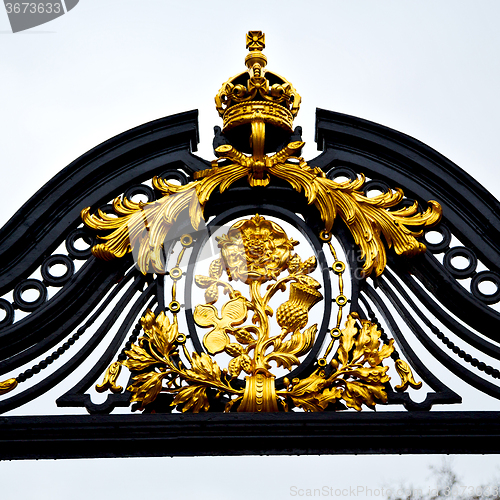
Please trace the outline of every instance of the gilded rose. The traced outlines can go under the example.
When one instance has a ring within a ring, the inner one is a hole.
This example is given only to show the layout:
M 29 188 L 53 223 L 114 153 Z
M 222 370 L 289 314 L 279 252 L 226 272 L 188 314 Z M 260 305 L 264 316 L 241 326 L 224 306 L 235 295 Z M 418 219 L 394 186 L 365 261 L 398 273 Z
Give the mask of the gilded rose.
M 228 276 L 232 279 L 241 281 L 248 284 L 254 280 L 262 283 L 278 277 L 280 273 L 286 269 L 290 260 L 294 246 L 299 242 L 289 239 L 284 230 L 277 224 L 256 214 L 252 219 L 237 221 L 229 230 L 227 234 L 217 238 L 218 245 L 221 250 L 222 257 Z

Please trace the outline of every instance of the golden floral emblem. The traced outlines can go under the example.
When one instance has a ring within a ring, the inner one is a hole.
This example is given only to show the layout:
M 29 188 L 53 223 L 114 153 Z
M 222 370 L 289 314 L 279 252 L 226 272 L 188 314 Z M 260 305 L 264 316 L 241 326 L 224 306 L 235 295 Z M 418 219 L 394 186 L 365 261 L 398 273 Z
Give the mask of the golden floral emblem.
M 261 283 L 277 278 L 287 267 L 294 247 L 298 242 L 288 237 L 279 225 L 258 215 L 249 220 L 243 220 L 233 225 L 226 235 L 218 238 L 218 246 L 221 250 L 222 257 L 226 271 L 230 279 L 239 280 L 248 284 L 252 281 L 257 281 Z
M 254 412 L 287 411 L 295 406 L 309 412 L 336 409 L 341 400 L 349 407 L 360 410 L 363 404 L 371 408 L 388 400 L 384 385 L 390 380 L 383 362 L 393 351 L 392 340 L 385 344 L 381 342 L 378 327 L 358 317 L 355 313 L 348 316 L 344 329 L 339 333 L 337 349 L 327 364 L 326 355 L 318 361 L 315 369 L 303 379 L 284 377 L 284 389 L 276 388 L 273 366 L 292 370 L 312 348 L 317 335 L 317 324 L 309 325 L 309 312 L 322 298 L 320 283 L 310 275 L 315 269 L 317 259 L 313 256 L 303 261 L 293 248 L 299 243 L 290 238 L 278 224 L 256 214 L 253 218 L 238 221 L 217 241 L 222 255 L 210 264 L 208 276 L 197 275 L 194 282 L 206 291 L 205 298 L 207 303 L 196 305 L 193 316 L 197 326 L 210 330 L 204 335 L 203 344 L 207 352 L 189 354 L 186 347 L 186 336 L 179 332 L 176 314 L 172 323 L 163 312 L 156 317 L 149 310 L 142 320 L 144 335 L 126 353 L 129 359 L 111 364 L 98 390 L 118 392 L 123 389 L 115 384 L 122 364 L 135 374 L 128 389 L 142 410 L 162 393 L 172 394 L 171 406 L 183 411 L 209 411 L 215 401 L 224 402 L 225 411 Z M 398 390 L 404 390 L 409 386 L 418 387 L 407 364 L 398 358 L 396 368 L 403 382 Z M 278 306 L 275 314 L 269 303 L 274 295 L 288 291 L 288 299 Z M 223 352 L 231 357 L 226 369 L 221 369 L 212 357 Z M 231 280 L 237 280 L 248 286 L 247 295 L 231 287 Z M 218 309 L 215 304 L 218 300 L 220 287 L 230 298 Z M 227 282 L 222 278 L 226 270 Z M 240 385 L 244 374 L 244 388 Z

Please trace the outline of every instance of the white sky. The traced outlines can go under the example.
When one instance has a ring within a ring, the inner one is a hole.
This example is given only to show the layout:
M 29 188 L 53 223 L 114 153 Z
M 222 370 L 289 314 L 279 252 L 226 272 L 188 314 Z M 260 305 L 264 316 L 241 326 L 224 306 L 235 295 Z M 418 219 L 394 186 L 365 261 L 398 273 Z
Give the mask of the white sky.
M 289 79 L 304 99 L 295 125 L 302 125 L 307 146 L 305 158 L 315 157 L 314 114 L 316 106 L 372 120 L 413 136 L 451 159 L 499 197 L 500 187 L 497 160 L 500 72 L 500 1 L 418 0 L 365 0 L 309 2 L 279 1 L 242 3 L 176 2 L 165 0 L 82 0 L 70 13 L 46 25 L 12 35 L 5 11 L 0 7 L 0 107 L 1 197 L 0 225 L 4 224 L 30 196 L 68 163 L 104 140 L 147 121 L 194 108 L 200 109 L 200 155 L 211 160 L 212 126 L 220 123 L 212 98 L 226 79 L 244 68 L 245 34 L 250 28 L 266 32 L 268 67 Z M 182 494 L 184 498 L 290 498 L 290 486 L 305 488 L 364 486 L 375 488 L 402 480 L 433 488 L 426 465 L 439 462 L 439 457 L 337 457 L 279 457 L 56 461 L 0 463 L 1 500 L 27 498 L 52 499 L 114 496 L 125 499 L 150 495 L 163 500 Z M 479 457 L 468 456 L 455 458 L 455 466 L 465 485 L 476 485 L 494 476 L 499 456 Z

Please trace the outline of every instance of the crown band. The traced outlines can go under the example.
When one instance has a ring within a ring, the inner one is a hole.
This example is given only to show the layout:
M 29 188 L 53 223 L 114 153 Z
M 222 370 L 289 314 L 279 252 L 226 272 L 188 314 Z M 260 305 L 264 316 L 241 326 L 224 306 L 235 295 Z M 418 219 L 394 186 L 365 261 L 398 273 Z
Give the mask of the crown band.
M 223 117 L 224 131 L 227 131 L 236 126 L 246 124 L 256 120 L 261 120 L 289 131 L 293 131 L 293 115 L 289 110 L 279 104 L 265 101 L 251 101 L 234 105 L 226 110 Z

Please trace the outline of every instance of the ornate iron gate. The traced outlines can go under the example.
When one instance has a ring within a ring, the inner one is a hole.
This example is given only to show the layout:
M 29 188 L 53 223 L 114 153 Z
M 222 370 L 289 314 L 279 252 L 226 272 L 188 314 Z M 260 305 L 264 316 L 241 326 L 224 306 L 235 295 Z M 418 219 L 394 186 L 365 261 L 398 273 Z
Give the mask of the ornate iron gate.
M 461 395 L 440 373 L 449 372 L 479 392 L 500 400 L 499 377 L 500 204 L 472 178 L 431 148 L 401 133 L 361 119 L 317 109 L 316 138 L 321 155 L 307 162 L 301 157 L 301 129 L 292 127 L 301 99 L 289 81 L 266 69 L 264 34 L 248 32 L 246 70 L 227 81 L 214 99 L 225 127 L 215 127 L 214 148 L 216 159 L 209 163 L 193 154 L 198 140 L 197 111 L 170 116 L 125 132 L 83 155 L 54 178 L 18 211 L 1 232 L 0 369 L 5 379 L 0 385 L 1 458 L 238 454 L 353 453 L 499 453 L 499 412 L 432 411 L 461 403 Z M 18 416 L 13 413 L 48 394 L 59 408 L 82 409 L 81 415 Z M 438 374 L 429 365 L 429 354 L 442 366 Z

